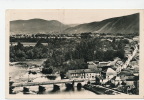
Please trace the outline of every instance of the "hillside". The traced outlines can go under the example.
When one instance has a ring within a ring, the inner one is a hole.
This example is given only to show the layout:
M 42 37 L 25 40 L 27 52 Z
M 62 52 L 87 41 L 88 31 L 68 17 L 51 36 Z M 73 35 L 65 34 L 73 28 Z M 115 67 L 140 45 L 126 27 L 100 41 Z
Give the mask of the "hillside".
M 10 32 L 14 34 L 21 34 L 25 33 L 29 34 L 44 33 L 60 33 L 67 28 L 68 28 L 68 26 L 61 23 L 61 22 L 54 20 L 49 20 L 51 21 L 40 19 L 32 19 L 28 20 L 19 20 L 11 21 L 10 24 Z
M 14 34 L 23 34 L 25 33 L 30 34 L 43 33 L 50 34 L 48 33 L 58 34 L 63 33 L 70 34 L 77 33 L 75 34 L 89 32 L 106 33 L 120 33 L 124 34 L 131 33 L 138 33 L 139 31 L 139 14 L 137 13 L 135 14 L 124 16 L 107 19 L 97 22 L 86 23 L 77 25 L 66 25 L 58 21 L 54 20 L 50 20 L 37 19 L 23 20 L 19 20 L 11 21 L 10 24 L 10 32 Z
M 69 28 L 64 31 L 66 33 L 78 33 L 91 32 L 106 33 L 125 33 L 123 34 L 128 33 L 138 33 L 139 31 L 139 14 L 137 13 L 138 14 L 134 14 L 126 16 L 119 17 L 107 19 L 102 21 L 96 22 L 87 23 L 78 25 L 74 27 Z

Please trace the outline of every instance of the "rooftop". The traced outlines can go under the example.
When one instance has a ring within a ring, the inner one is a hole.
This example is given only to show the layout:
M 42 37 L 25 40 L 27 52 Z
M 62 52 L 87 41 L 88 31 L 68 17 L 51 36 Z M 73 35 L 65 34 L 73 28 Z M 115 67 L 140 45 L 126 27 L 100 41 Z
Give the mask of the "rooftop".
M 100 69 L 79 69 L 75 70 L 68 70 L 69 73 L 97 73 L 101 71 Z
M 129 71 L 122 71 L 118 74 L 121 76 L 121 75 L 128 76 L 133 76 L 133 73 Z

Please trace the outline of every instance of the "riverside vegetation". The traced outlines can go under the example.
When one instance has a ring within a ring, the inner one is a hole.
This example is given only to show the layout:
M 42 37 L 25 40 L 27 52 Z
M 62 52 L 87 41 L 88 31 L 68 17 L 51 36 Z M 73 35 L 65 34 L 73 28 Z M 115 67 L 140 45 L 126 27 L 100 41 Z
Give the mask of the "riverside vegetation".
M 122 59 L 122 60 L 126 60 L 126 59 L 124 55 L 124 48 L 126 44 L 129 44 L 129 41 L 125 39 L 121 39 L 117 40 L 115 38 L 111 39 L 113 41 L 110 41 L 106 39 L 97 38 L 87 37 L 83 37 L 80 39 L 75 38 L 69 39 L 63 39 L 57 38 L 49 39 L 48 44 L 48 46 L 43 45 L 41 39 L 39 39 L 35 46 L 22 46 L 24 45 L 20 42 L 17 43 L 17 45 L 10 45 L 10 62 L 21 61 L 23 61 L 27 59 L 38 59 L 47 58 L 47 59 L 43 64 L 43 66 L 52 71 L 48 71 L 48 73 L 53 73 L 57 71 L 61 71 L 59 72 L 64 73 L 67 71 L 71 69 L 78 69 L 87 68 L 87 61 L 93 61 L 91 60 L 102 61 L 108 61 L 112 60 L 116 57 L 118 57 Z

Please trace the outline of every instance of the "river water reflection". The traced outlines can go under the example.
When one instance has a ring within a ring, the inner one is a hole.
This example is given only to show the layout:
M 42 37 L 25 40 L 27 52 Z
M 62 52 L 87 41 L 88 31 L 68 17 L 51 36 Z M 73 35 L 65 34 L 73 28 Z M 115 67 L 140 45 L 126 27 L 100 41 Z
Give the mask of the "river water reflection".
M 46 94 L 53 95 L 66 95 L 64 96 L 73 95 L 82 95 L 80 96 L 85 95 L 90 95 L 94 96 L 98 95 L 92 92 L 87 90 L 86 90 L 83 88 L 80 89 L 82 90 L 77 90 L 77 87 L 73 87 L 75 88 L 72 90 L 67 91 L 65 86 L 60 86 L 60 90 L 54 92 L 53 90 L 53 86 L 51 85 L 43 85 L 46 89 L 47 90 L 43 93 L 39 95 L 48 95 Z M 30 91 L 33 91 L 29 94 L 34 94 L 34 95 L 38 93 L 38 86 L 29 86 L 28 89 L 29 87 Z M 19 88 L 14 89 L 17 91 L 17 94 L 23 94 L 22 89 L 24 88 L 21 87 Z

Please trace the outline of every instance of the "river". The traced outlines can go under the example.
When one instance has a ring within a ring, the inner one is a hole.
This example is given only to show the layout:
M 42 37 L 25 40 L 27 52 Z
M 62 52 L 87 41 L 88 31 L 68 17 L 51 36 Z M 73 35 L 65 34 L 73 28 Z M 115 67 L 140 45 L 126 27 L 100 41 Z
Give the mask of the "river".
M 40 65 L 47 59 L 37 59 L 35 60 L 29 60 L 21 62 L 19 62 L 11 63 L 14 65 L 10 66 L 9 67 L 9 75 L 11 78 L 11 80 L 17 83 L 22 82 L 26 82 L 29 80 L 27 79 L 32 79 L 34 83 L 35 82 L 38 82 L 51 81 L 45 77 L 41 77 L 42 75 L 42 73 L 38 73 L 35 75 L 30 74 L 29 76 L 28 71 L 28 67 L 23 67 L 25 66 L 18 63 L 23 63 L 30 64 L 28 63 Z M 67 91 L 66 90 L 65 84 L 57 84 L 60 86 L 60 90 L 56 92 L 52 92 L 53 88 L 53 85 L 44 85 L 45 89 L 46 87 L 46 92 L 42 94 L 44 95 L 48 94 L 55 95 L 53 94 L 62 95 L 64 94 L 65 96 L 74 95 L 91 95 L 95 96 L 96 94 L 90 91 L 86 90 L 82 88 L 81 90 L 77 90 L 77 89 L 75 86 L 73 90 Z M 34 93 L 35 95 L 38 91 L 38 86 L 29 86 L 27 87 L 31 90 L 29 91 L 33 91 L 32 94 Z M 23 94 L 22 89 L 23 91 L 23 87 L 17 87 L 14 89 L 14 93 L 15 91 L 17 95 L 19 94 Z M 57 77 L 56 80 L 61 80 L 60 77 Z

